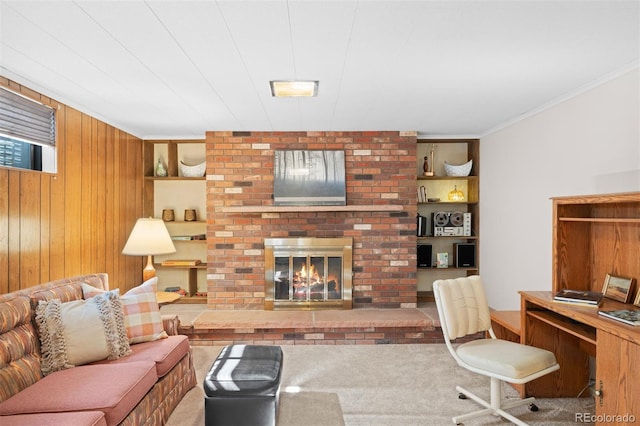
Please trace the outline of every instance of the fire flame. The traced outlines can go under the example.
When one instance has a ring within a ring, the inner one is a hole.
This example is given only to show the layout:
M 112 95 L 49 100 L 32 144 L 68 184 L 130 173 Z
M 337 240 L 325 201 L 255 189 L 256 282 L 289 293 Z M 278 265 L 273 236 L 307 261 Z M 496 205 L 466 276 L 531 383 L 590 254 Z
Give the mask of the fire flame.
M 300 280 L 304 283 L 310 284 L 322 281 L 322 278 L 317 271 L 315 265 L 311 264 L 308 271 L 307 270 L 306 265 L 303 264 L 300 270 L 297 274 Z
M 308 269 L 304 263 L 298 271 L 294 273 L 293 283 L 297 287 L 304 287 L 311 286 L 318 283 L 324 283 L 324 278 L 318 271 L 315 265 L 311 264 Z M 340 282 L 338 276 L 332 274 L 328 276 L 328 283 L 333 282 L 330 291 L 340 291 Z

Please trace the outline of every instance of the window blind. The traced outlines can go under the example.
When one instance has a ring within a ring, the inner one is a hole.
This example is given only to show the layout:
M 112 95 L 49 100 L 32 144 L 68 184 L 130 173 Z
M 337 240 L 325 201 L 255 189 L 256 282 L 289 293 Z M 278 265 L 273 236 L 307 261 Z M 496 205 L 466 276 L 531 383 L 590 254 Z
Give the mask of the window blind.
M 3 136 L 32 143 L 51 146 L 55 146 L 55 110 L 52 108 L 17 94 L 4 88 L 0 87 L 0 136 Z

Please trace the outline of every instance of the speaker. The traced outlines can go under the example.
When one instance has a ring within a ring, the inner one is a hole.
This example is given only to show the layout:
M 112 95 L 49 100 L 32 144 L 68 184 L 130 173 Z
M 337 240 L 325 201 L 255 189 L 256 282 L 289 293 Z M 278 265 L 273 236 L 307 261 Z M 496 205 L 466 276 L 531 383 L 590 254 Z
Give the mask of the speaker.
M 476 268 L 476 247 L 475 243 L 454 243 L 454 263 L 456 267 L 461 268 Z
M 417 244 L 417 267 L 427 268 L 432 267 L 432 244 Z
M 428 218 L 419 214 L 417 216 L 417 235 L 418 237 L 423 236 L 427 236 L 428 224 Z

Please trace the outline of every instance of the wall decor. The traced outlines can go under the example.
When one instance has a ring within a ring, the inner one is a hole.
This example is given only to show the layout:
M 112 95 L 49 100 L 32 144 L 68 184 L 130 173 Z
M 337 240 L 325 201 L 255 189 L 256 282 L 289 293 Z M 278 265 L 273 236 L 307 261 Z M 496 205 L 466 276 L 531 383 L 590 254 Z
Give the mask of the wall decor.
M 274 155 L 274 205 L 299 205 L 303 206 L 324 205 L 346 205 L 346 184 L 345 151 L 339 150 L 275 150 Z

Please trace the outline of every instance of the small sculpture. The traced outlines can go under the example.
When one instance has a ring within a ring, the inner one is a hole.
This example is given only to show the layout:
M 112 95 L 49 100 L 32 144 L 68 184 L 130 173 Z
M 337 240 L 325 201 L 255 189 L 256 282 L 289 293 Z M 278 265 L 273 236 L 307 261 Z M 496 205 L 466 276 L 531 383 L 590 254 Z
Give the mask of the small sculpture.
M 162 162 L 160 158 L 159 157 L 158 162 L 156 168 L 156 176 L 159 177 L 166 177 L 167 175 L 167 171 Z
M 434 176 L 434 157 L 436 145 L 432 143 L 430 151 L 430 163 L 425 155 L 424 159 L 424 163 L 423 168 L 425 177 L 426 176 Z

